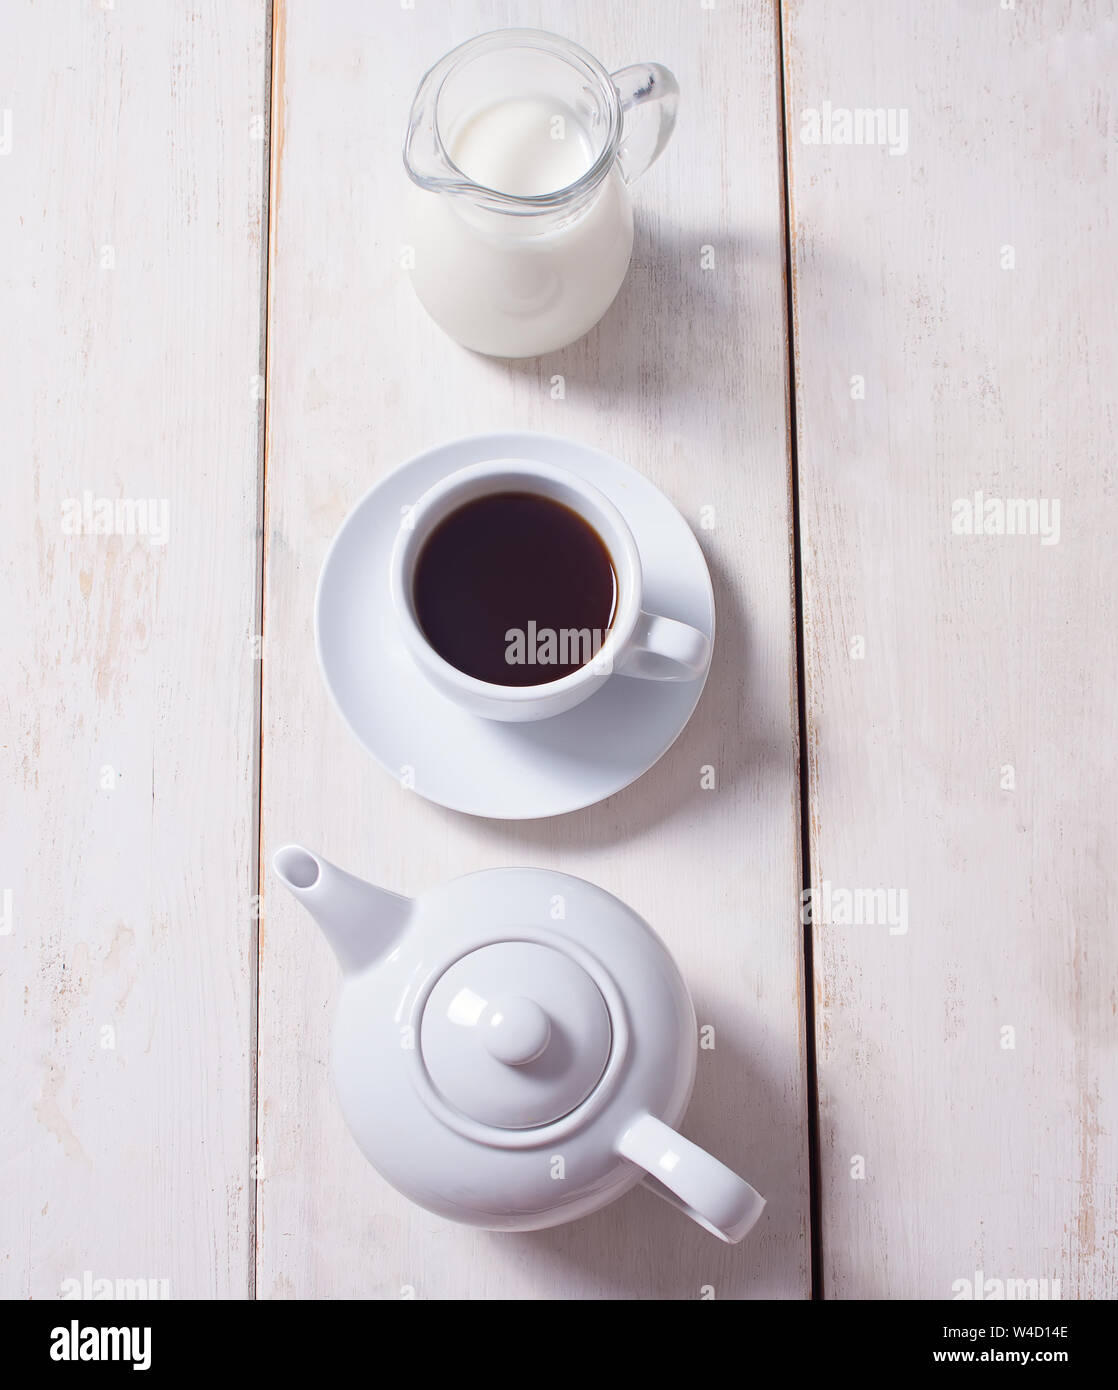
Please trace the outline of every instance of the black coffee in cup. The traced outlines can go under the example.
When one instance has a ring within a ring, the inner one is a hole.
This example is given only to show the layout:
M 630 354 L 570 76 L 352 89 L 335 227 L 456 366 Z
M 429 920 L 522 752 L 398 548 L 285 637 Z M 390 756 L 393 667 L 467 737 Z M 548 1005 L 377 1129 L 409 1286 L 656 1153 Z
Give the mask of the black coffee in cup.
M 442 658 L 465 674 L 490 683 L 509 686 L 543 685 L 558 680 L 591 662 L 608 634 L 618 600 L 616 573 L 607 547 L 595 529 L 576 511 L 544 495 L 505 491 L 480 497 L 459 506 L 436 526 L 421 547 L 414 570 L 413 600 L 416 617 L 429 643 Z

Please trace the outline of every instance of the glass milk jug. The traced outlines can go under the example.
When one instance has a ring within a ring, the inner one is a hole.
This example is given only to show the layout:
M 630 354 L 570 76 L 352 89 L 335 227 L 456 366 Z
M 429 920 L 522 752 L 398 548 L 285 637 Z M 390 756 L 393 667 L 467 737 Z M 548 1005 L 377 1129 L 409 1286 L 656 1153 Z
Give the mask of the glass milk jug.
M 566 39 L 540 31 L 508 28 L 479 36 L 452 50 L 424 76 L 414 100 L 404 151 L 405 164 L 413 184 L 409 240 L 414 252 L 413 285 L 428 314 L 456 341 L 477 352 L 500 357 L 528 357 L 552 351 L 577 340 L 601 318 L 621 288 L 632 252 L 633 222 L 628 186 L 660 155 L 674 128 L 679 88 L 669 70 L 648 62 L 609 74 L 594 57 Z

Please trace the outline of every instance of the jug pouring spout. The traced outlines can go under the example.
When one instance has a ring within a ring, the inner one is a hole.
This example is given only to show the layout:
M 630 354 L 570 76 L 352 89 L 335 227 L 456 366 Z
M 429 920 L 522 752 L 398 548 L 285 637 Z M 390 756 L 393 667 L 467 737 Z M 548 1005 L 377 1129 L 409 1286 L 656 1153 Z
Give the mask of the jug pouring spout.
M 437 126 L 436 108 L 442 75 L 439 65 L 426 74 L 415 96 L 403 151 L 404 164 L 410 178 L 421 187 L 436 192 L 468 191 L 473 185 L 452 163 L 445 149 Z
M 327 938 L 346 974 L 360 973 L 385 955 L 406 928 L 413 905 L 413 900 L 380 888 L 339 869 L 321 856 L 298 845 L 286 845 L 273 855 L 273 870 L 288 889 L 309 911 Z

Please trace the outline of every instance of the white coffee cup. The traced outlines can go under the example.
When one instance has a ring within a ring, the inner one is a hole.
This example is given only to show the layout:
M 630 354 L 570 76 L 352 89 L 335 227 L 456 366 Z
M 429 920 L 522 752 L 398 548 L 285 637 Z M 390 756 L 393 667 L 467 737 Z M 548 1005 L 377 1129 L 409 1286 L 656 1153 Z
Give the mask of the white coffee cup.
M 685 681 L 702 675 L 709 659 L 710 640 L 704 633 L 684 623 L 642 610 L 642 568 L 634 537 L 616 507 L 592 485 L 564 469 L 533 460 L 507 459 L 477 463 L 451 474 L 429 489 L 405 515 L 391 555 L 390 577 L 392 601 L 405 645 L 418 666 L 437 688 L 463 708 L 487 719 L 521 722 L 547 718 L 573 708 L 598 690 L 613 674 L 647 679 Z M 617 601 L 613 622 L 593 660 L 559 679 L 539 685 L 501 685 L 477 679 L 450 664 L 431 646 L 416 616 L 413 594 L 415 567 L 426 540 L 443 519 L 465 504 L 493 493 L 528 493 L 554 500 L 573 510 L 597 532 L 609 552 L 617 580 Z

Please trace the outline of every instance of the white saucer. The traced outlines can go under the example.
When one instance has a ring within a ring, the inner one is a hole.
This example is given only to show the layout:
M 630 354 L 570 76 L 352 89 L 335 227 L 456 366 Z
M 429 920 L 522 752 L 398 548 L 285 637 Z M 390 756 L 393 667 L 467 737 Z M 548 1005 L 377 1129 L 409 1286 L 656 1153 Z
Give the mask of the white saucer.
M 389 597 L 389 559 L 403 510 L 442 477 L 470 464 L 498 458 L 530 458 L 561 466 L 593 483 L 620 509 L 634 534 L 644 570 L 645 609 L 691 624 L 714 638 L 714 600 L 709 572 L 694 533 L 669 500 L 640 473 L 616 459 L 579 443 L 544 434 L 506 432 L 465 437 L 416 456 L 376 484 L 352 510 L 328 550 L 319 579 L 315 618 L 317 652 L 325 682 L 342 717 L 358 740 L 391 775 L 429 800 L 463 813 L 502 819 L 530 819 L 572 812 L 616 793 L 647 771 L 681 734 L 702 693 L 709 668 L 691 681 L 673 682 L 614 676 L 583 704 L 561 715 L 529 723 L 501 723 L 467 714 L 429 683 L 403 647 Z

